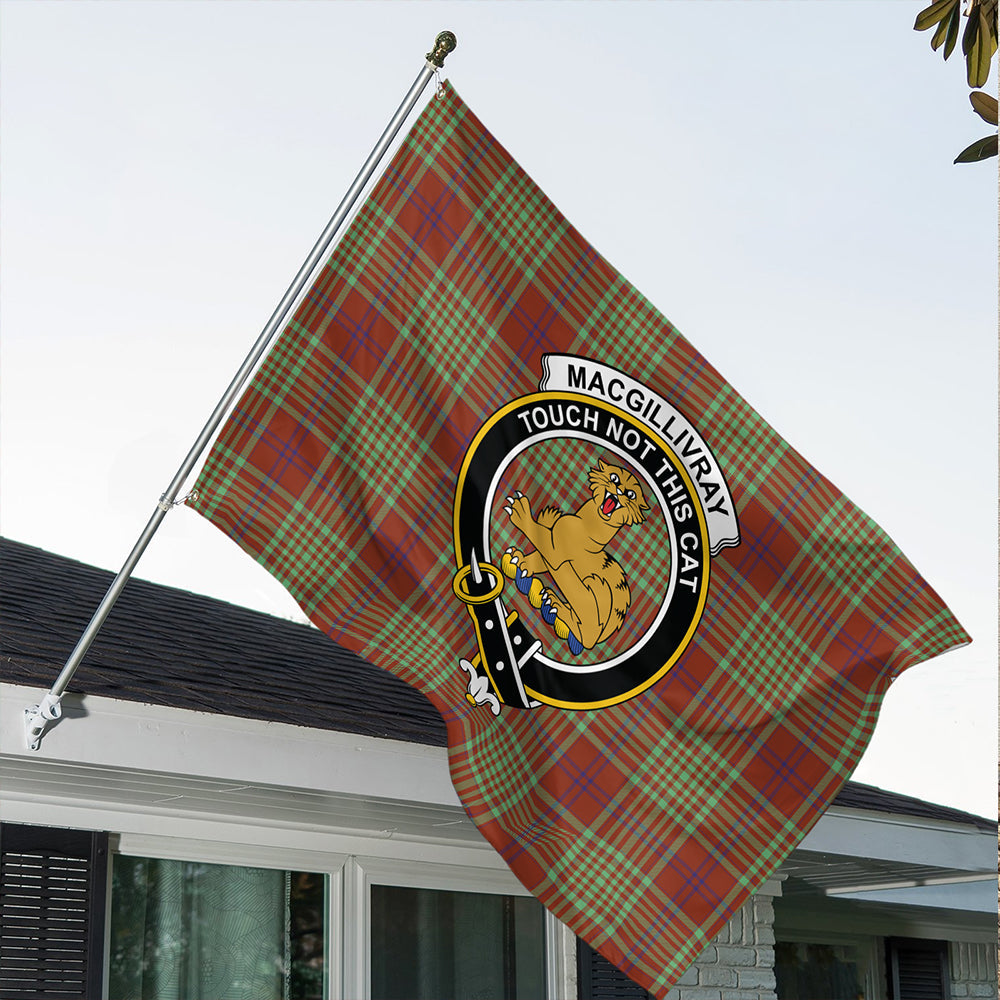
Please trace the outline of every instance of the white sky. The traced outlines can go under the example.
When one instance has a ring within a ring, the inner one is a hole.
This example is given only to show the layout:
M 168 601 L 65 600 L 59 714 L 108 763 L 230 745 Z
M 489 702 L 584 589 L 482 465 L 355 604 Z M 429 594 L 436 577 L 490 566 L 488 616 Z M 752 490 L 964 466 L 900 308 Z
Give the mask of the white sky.
M 953 166 L 956 153 L 989 129 L 970 109 L 959 52 L 946 64 L 910 26 L 925 0 L 585 3 L 286 2 L 178 0 L 1 0 L 0 111 L 2 118 L 2 532 L 6 536 L 106 568 L 119 568 L 194 439 L 414 77 L 439 29 L 455 30 L 460 44 L 445 68 L 456 89 L 585 236 L 666 314 L 778 430 L 888 531 L 973 633 L 974 645 L 907 671 L 889 693 L 875 739 L 855 779 L 988 815 L 996 804 L 996 163 Z M 135 575 L 302 620 L 291 598 L 227 538 L 190 511 L 169 514 Z

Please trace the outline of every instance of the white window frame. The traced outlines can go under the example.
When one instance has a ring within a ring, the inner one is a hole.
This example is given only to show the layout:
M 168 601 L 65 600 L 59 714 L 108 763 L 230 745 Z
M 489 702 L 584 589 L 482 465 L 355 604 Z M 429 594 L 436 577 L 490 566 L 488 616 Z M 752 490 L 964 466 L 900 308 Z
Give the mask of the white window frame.
M 882 954 L 884 939 L 878 936 L 854 934 L 831 931 L 814 931 L 803 930 L 783 933 L 776 935 L 776 944 L 782 942 L 811 944 L 848 945 L 856 948 L 859 960 L 862 964 L 863 980 L 862 984 L 866 1000 L 885 1000 L 885 972 Z
M 115 855 L 122 856 L 271 869 L 286 871 L 306 871 L 325 876 L 327 897 L 326 913 L 324 995 L 327 1000 L 343 1000 L 342 992 L 344 947 L 337 942 L 344 942 L 344 872 L 348 856 L 336 853 L 305 850 L 268 845 L 251 845 L 142 834 L 113 834 L 109 851 L 107 907 L 104 947 L 103 1000 L 109 1000 L 108 993 L 110 977 L 110 935 L 112 898 L 110 880 Z
M 376 857 L 350 857 L 344 868 L 344 903 L 345 925 L 344 956 L 344 996 L 360 1000 L 371 1000 L 371 886 L 378 885 L 528 897 L 532 896 L 509 871 L 466 866 L 433 864 Z M 546 979 L 547 996 L 552 1000 L 576 994 L 575 938 L 572 932 L 546 910 L 544 916 Z

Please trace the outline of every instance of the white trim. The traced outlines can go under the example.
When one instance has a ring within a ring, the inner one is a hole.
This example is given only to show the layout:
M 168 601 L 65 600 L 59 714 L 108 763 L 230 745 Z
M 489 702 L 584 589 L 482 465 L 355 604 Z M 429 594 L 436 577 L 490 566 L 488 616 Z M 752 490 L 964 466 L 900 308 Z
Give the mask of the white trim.
M 253 868 L 306 871 L 339 875 L 347 859 L 347 855 L 282 847 L 240 844 L 230 842 L 195 840 L 158 835 L 140 834 L 122 834 L 118 839 L 118 848 L 114 853 L 125 856 L 245 866 Z
M 343 996 L 355 1000 L 370 1000 L 370 949 L 368 945 L 370 921 L 370 900 L 362 867 L 355 858 L 350 858 L 344 869 L 344 934 L 342 942 L 343 966 Z
M 112 836 L 109 851 L 107 903 L 104 943 L 104 1000 L 108 1000 L 107 992 L 110 980 L 110 935 L 112 900 L 111 887 L 113 862 L 116 855 L 275 869 L 285 871 L 308 871 L 325 876 L 327 925 L 324 945 L 325 967 L 325 982 L 324 995 L 330 1000 L 344 1000 L 343 983 L 343 949 L 340 943 L 345 932 L 344 915 L 344 869 L 349 860 L 345 856 L 316 851 L 299 851 L 273 845 L 262 846 L 209 840 L 188 840 L 155 834 L 126 834 Z
M 890 886 L 874 890 L 856 891 L 849 894 L 842 894 L 842 898 L 864 902 L 876 902 L 909 909 L 920 907 L 941 910 L 954 910 L 964 914 L 974 913 L 987 914 L 994 918 L 997 913 L 998 885 L 997 875 L 977 878 L 975 884 L 970 885 L 965 881 L 930 883 L 914 886 Z
M 38 689 L 0 682 L 0 754 L 32 761 L 71 762 L 244 782 L 285 785 L 292 774 L 298 788 L 454 806 L 461 806 L 449 778 L 446 749 L 405 742 L 144 704 L 94 696 L 65 695 L 62 704 L 63 718 L 49 729 L 38 751 L 26 750 L 23 739 L 23 708 L 42 697 Z
M 934 886 L 949 886 L 970 883 L 989 882 L 997 884 L 997 875 L 991 873 L 961 876 L 934 877 L 890 883 L 883 883 L 842 887 L 830 887 L 825 889 L 824 893 L 829 896 L 844 895 L 856 895 L 902 889 L 909 889 Z
M 546 910 L 545 914 L 546 928 L 546 987 L 549 1000 L 578 997 L 577 938 L 573 931 Z
M 345 1000 L 344 983 L 344 954 L 343 941 L 345 933 L 344 885 L 345 879 L 343 866 L 339 871 L 330 874 L 327 879 L 327 932 L 324 944 L 326 959 L 324 994 L 329 1000 Z
M 492 869 L 452 864 L 445 865 L 426 863 L 417 865 L 380 856 L 354 857 L 362 878 L 365 892 L 373 885 L 399 886 L 428 889 L 522 896 L 532 895 L 508 869 Z
M 971 826 L 907 817 L 831 808 L 820 820 L 799 846 L 799 850 L 839 856 L 849 856 L 979 873 L 995 870 L 996 835 Z
M 80 829 L 105 830 L 121 834 L 128 853 L 136 853 L 131 846 L 133 837 L 210 843 L 231 857 L 255 851 L 311 852 L 327 856 L 372 855 L 376 853 L 390 859 L 462 864 L 509 872 L 503 861 L 485 840 L 473 845 L 456 844 L 443 837 L 438 841 L 380 836 L 347 835 L 327 829 L 299 829 L 293 826 L 250 821 L 245 818 L 225 818 L 194 816 L 165 809 L 156 812 L 124 810 L 113 805 L 78 807 L 59 801 L 8 800 L 4 804 L 2 819 L 10 822 Z

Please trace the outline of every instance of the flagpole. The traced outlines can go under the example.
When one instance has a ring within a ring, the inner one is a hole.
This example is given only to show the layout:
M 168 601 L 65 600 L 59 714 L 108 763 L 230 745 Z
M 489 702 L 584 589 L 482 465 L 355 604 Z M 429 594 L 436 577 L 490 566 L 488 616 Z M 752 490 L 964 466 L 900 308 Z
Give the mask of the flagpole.
M 424 65 L 308 256 L 303 263 L 167 488 L 160 497 L 146 526 L 108 590 L 55 682 L 40 702 L 25 709 L 25 738 L 28 749 L 37 750 L 47 726 L 61 717 L 61 699 L 75 672 L 120 595 L 145 549 L 168 511 L 183 501 L 176 500 L 179 490 L 195 466 L 249 377 L 253 372 L 319 263 L 407 117 L 436 70 L 441 68 L 447 55 L 456 48 L 457 40 L 453 32 L 443 31 L 437 35 L 433 50 L 426 55 Z

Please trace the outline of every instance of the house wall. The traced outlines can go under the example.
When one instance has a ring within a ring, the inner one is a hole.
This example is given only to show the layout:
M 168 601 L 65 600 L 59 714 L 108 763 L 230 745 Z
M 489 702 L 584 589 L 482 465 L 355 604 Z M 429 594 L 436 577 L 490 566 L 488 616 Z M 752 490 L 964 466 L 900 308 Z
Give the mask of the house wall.
M 963 998 L 988 998 L 997 996 L 997 952 L 994 944 L 956 942 L 952 942 L 949 948 L 951 989 L 952 997 L 956 1000 Z
M 344 939 L 343 958 L 331 954 L 334 995 L 357 1000 L 367 994 L 364 900 L 369 882 L 515 894 L 526 892 L 466 817 L 450 784 L 445 751 L 440 748 L 88 697 L 67 696 L 63 722 L 51 729 L 38 752 L 24 750 L 23 709 L 42 693 L 0 683 L 0 818 L 13 822 L 112 831 L 120 854 L 330 872 L 332 940 Z M 879 941 L 888 934 L 952 940 L 951 977 L 955 999 L 996 996 L 995 915 L 939 913 L 909 906 L 905 921 L 889 923 L 843 898 L 825 898 L 814 913 L 814 900 L 787 896 L 779 902 L 779 930 L 867 937 L 873 976 L 872 997 L 886 996 Z M 858 811 L 833 810 L 810 833 L 810 845 L 825 856 L 870 857 L 889 864 L 897 860 L 971 872 L 993 870 L 995 837 L 902 816 L 874 816 Z M 773 881 L 739 911 L 682 978 L 669 1000 L 777 1000 L 774 972 L 775 900 L 782 886 Z M 548 924 L 550 995 L 561 1000 L 576 996 L 575 940 L 566 927 Z
M 667 993 L 667 1000 L 776 1000 L 774 965 L 774 896 L 762 892 L 749 900 L 700 956 L 679 982 L 677 988 Z

